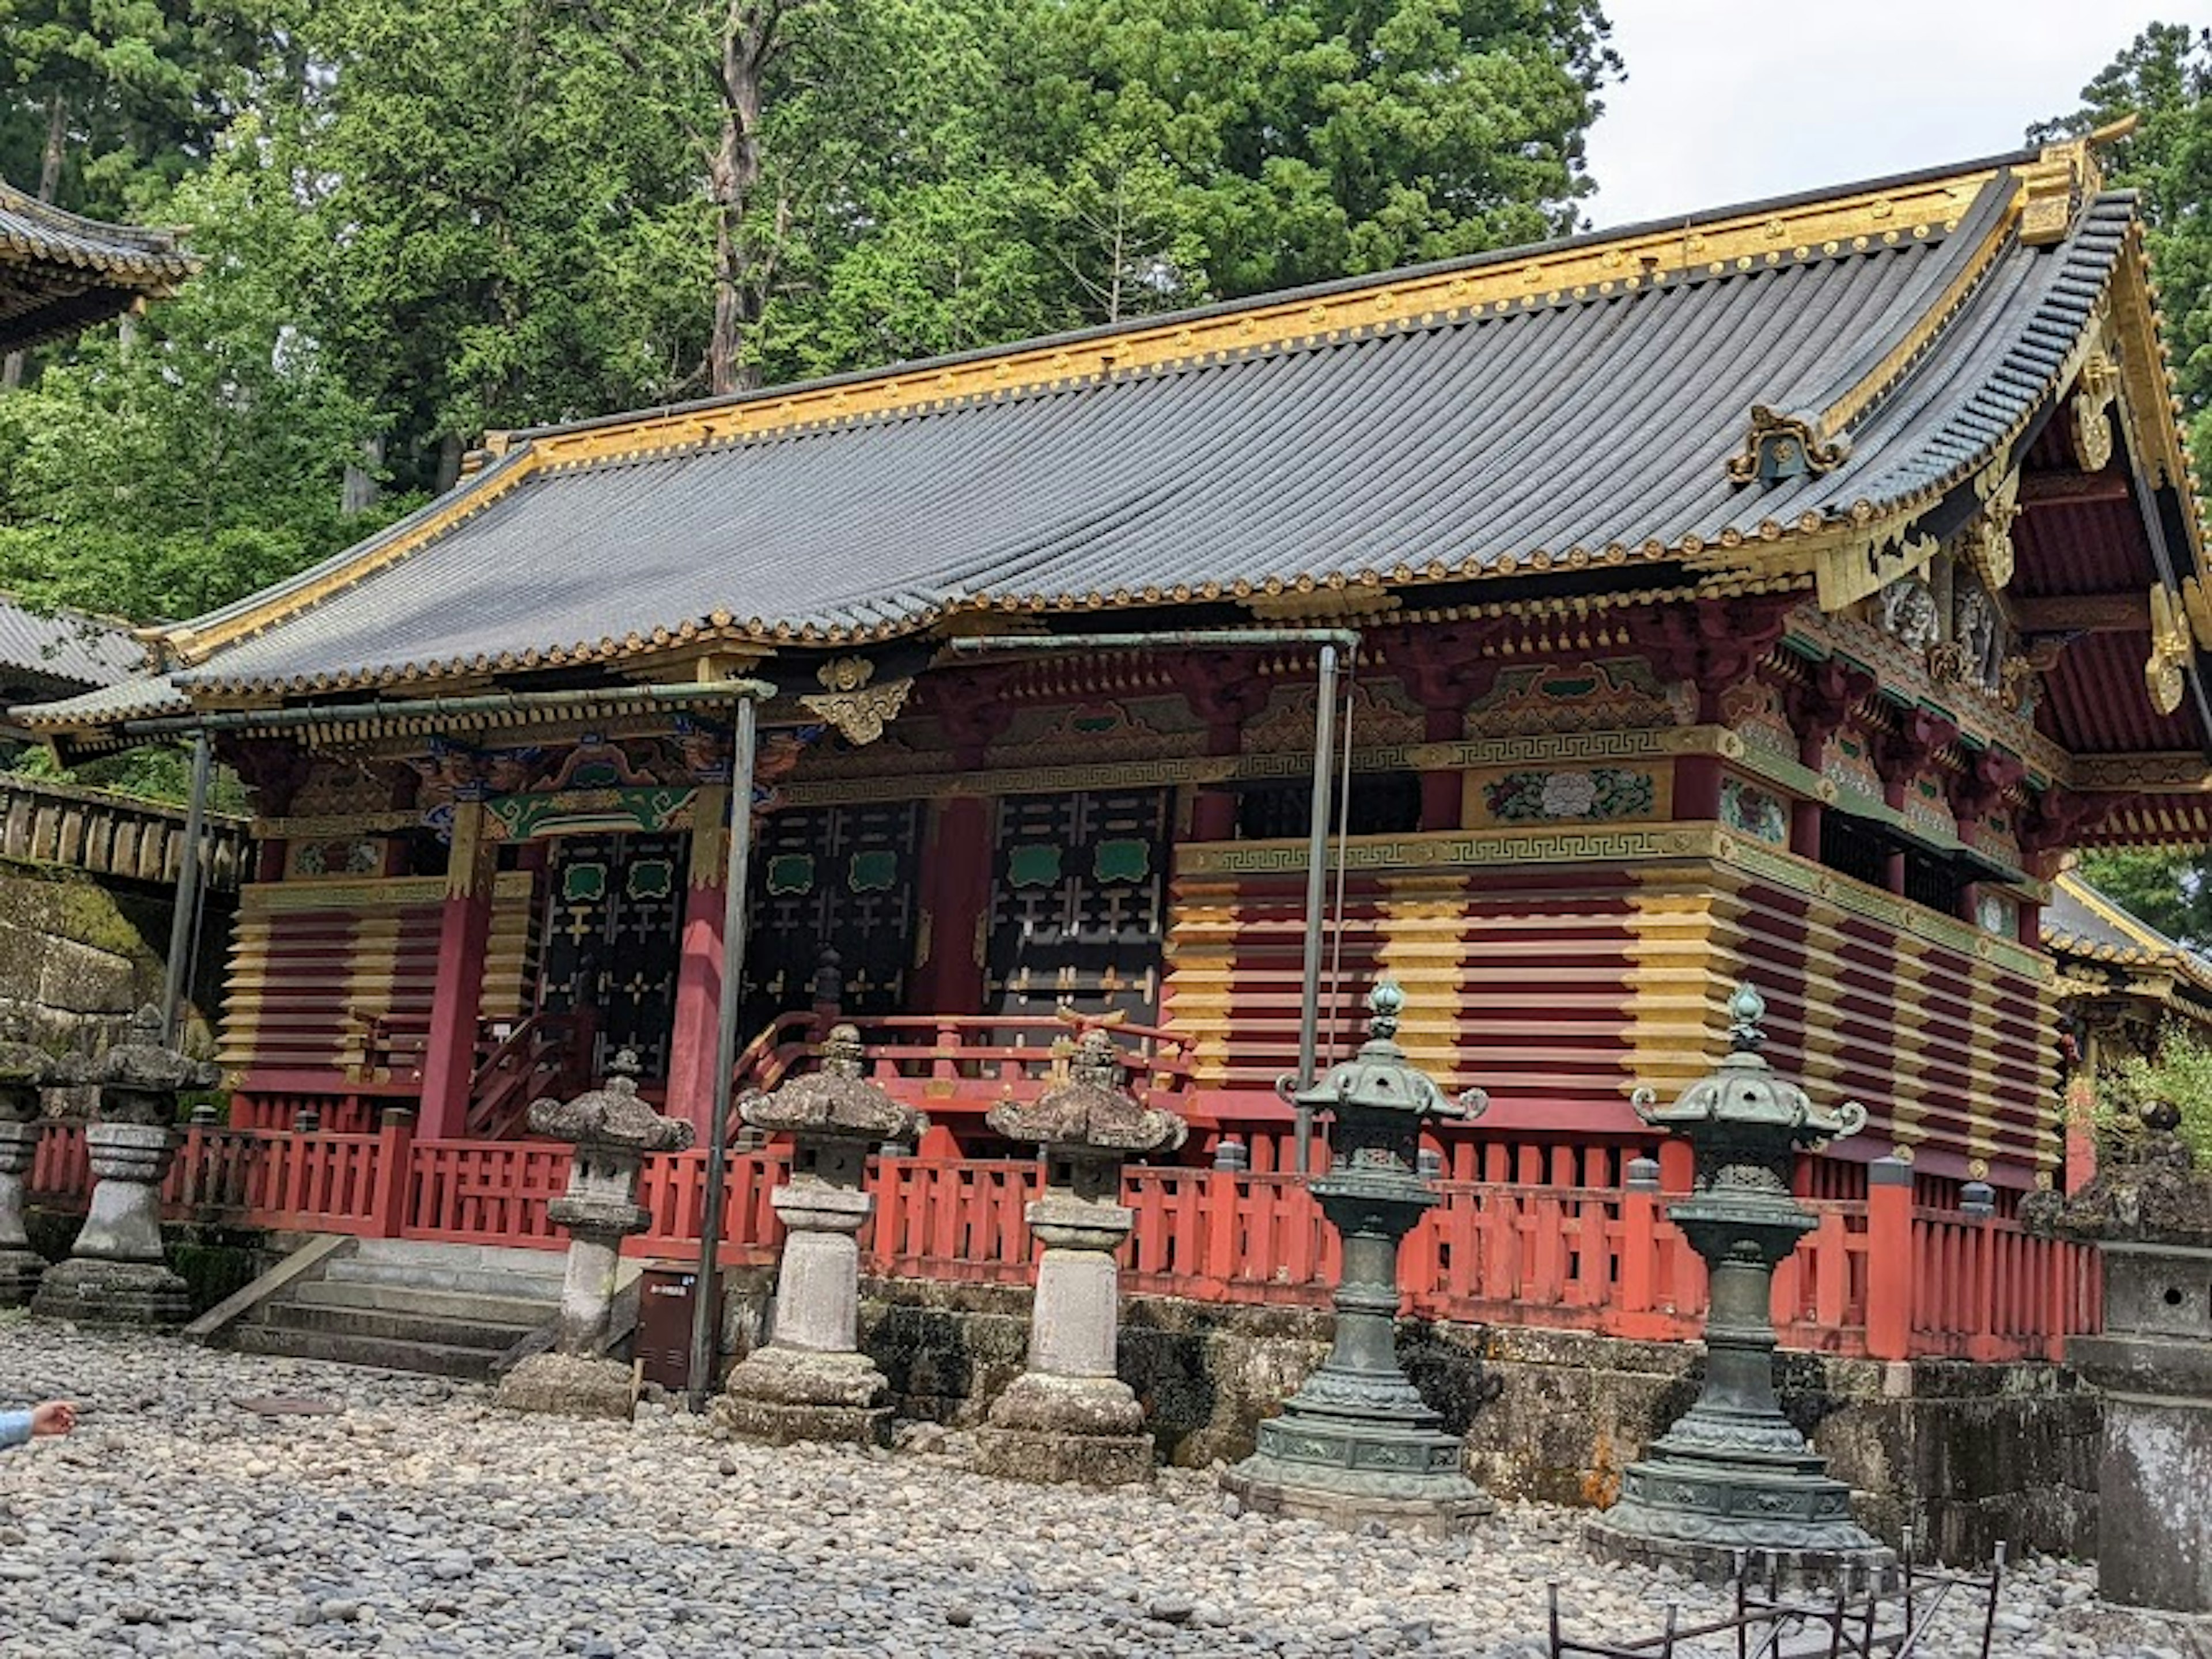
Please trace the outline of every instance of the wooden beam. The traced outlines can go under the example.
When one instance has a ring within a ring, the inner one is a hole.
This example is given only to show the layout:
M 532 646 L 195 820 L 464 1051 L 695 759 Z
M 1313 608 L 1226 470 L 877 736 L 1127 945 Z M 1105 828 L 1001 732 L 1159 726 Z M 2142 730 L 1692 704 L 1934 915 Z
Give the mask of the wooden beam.
M 2127 477 L 2115 469 L 2092 474 L 2072 471 L 2023 471 L 2017 501 L 2021 507 L 2129 501 L 2131 489 Z
M 2148 632 L 2151 624 L 2148 590 L 2036 598 L 2011 597 L 2004 607 L 2015 629 L 2027 634 Z

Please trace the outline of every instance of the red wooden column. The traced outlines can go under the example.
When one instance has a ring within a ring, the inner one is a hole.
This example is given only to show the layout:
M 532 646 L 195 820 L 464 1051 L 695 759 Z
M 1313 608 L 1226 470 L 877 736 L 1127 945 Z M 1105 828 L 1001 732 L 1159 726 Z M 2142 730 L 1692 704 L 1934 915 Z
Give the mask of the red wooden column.
M 485 834 L 486 815 L 482 799 L 465 799 L 455 802 L 446 891 L 441 919 L 440 951 L 424 1060 L 421 1133 L 428 1140 L 463 1138 L 474 1066 L 479 1006 L 496 866 L 496 847 Z
M 1798 738 L 1800 763 L 1816 775 L 1823 772 L 1829 738 L 1849 720 L 1855 708 L 1875 690 L 1875 679 L 1870 672 L 1832 658 L 1808 668 L 1802 679 L 1789 683 L 1784 696 Z M 1803 799 L 1793 804 L 1790 852 L 1816 863 L 1820 857 L 1825 805 L 1820 799 Z
M 1504 618 L 1395 629 L 1382 639 L 1387 665 L 1424 710 L 1424 744 L 1456 744 L 1464 734 L 1466 708 L 1491 691 L 1504 659 L 1492 653 L 1509 628 Z M 1421 804 L 1420 830 L 1433 831 L 1460 828 L 1463 813 L 1464 773 L 1455 766 L 1426 766 L 1420 771 Z
M 990 870 L 995 825 L 993 800 L 963 793 L 935 803 L 926 839 L 921 872 L 920 904 L 929 921 L 927 957 L 918 966 L 910 1006 L 919 1012 L 964 1014 L 981 1012 L 985 995 L 985 973 L 977 946 L 989 902 Z
M 1893 1157 L 1884 1157 L 1869 1164 L 1869 1182 L 1866 1314 L 1868 1352 L 1871 1358 L 1899 1361 L 1909 1358 L 1914 1320 L 1917 1265 L 1913 1254 L 1913 1178 L 1911 1166 Z
M 1903 812 L 1912 787 L 1935 756 L 1958 740 L 1960 728 L 1946 717 L 1917 708 L 1899 714 L 1894 729 L 1881 734 L 1873 749 L 1876 767 L 1883 781 L 1886 804 L 1893 811 Z M 1887 860 L 1887 887 L 1893 893 L 1904 892 L 1906 860 L 1903 850 L 1893 852 Z
M 1242 732 L 1244 722 L 1266 707 L 1273 688 L 1258 672 L 1258 663 L 1249 653 L 1196 651 L 1175 659 L 1173 676 L 1194 714 L 1205 722 L 1206 729 L 1206 755 L 1210 757 L 1235 757 L 1242 752 Z M 1191 839 L 1200 842 L 1234 840 L 1238 799 L 1234 789 L 1205 783 L 1195 789 L 1192 804 Z
M 693 1122 L 703 1140 L 709 1130 L 717 1082 L 714 1073 L 726 884 L 730 787 L 726 783 L 702 784 L 695 798 L 668 1071 L 665 1115 Z

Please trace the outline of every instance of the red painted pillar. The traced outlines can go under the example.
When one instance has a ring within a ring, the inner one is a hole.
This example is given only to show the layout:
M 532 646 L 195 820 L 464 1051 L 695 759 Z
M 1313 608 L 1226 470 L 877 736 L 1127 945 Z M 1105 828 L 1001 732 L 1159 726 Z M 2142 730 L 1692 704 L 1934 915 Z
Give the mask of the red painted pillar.
M 1462 826 L 1465 775 L 1455 768 L 1424 769 L 1419 775 L 1421 797 L 1420 830 L 1435 831 L 1455 830 Z M 1464 710 L 1458 706 L 1429 706 L 1425 712 L 1424 739 L 1430 744 L 1455 742 L 1462 737 L 1465 721 Z
M 714 1073 L 726 885 L 728 785 L 702 786 L 696 797 L 667 1079 L 665 1115 L 693 1122 L 703 1141 L 710 1128 L 717 1080 Z
M 1876 1158 L 1869 1167 L 1867 1344 L 1869 1358 L 1898 1361 L 1909 1358 L 1915 1310 L 1916 1264 L 1913 1246 L 1913 1178 L 1911 1166 L 1896 1158 Z
M 1797 800 L 1792 804 L 1790 851 L 1800 857 L 1816 863 L 1820 858 L 1825 804 L 1819 797 L 1811 797 Z M 1818 776 L 1823 769 L 1829 732 L 1825 728 L 1800 735 L 1799 763 Z
M 964 795 L 950 798 L 938 805 L 921 870 L 921 908 L 929 919 L 927 954 L 918 970 L 909 1012 L 970 1015 L 984 1011 L 985 983 L 978 943 L 988 908 L 994 837 L 993 802 L 981 798 Z
M 1674 781 L 1673 815 L 1676 821 L 1717 821 L 1720 815 L 1721 764 L 1718 757 L 1711 755 L 1684 755 L 1676 760 Z
M 463 800 L 455 805 L 446 891 L 441 921 L 440 951 L 424 1060 L 421 1131 L 425 1139 L 463 1139 L 474 1065 L 480 999 L 495 871 L 495 847 L 485 834 L 485 812 L 482 801 Z

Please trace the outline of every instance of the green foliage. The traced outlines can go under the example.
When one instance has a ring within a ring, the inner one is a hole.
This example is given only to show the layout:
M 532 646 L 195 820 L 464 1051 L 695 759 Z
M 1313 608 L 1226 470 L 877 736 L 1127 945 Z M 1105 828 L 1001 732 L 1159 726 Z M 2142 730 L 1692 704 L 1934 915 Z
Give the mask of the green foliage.
M 13 758 L 6 769 L 24 776 L 70 783 L 159 800 L 182 804 L 189 799 L 191 764 L 190 750 L 173 744 L 151 744 L 64 768 L 57 763 L 47 748 L 29 748 Z M 252 811 L 251 802 L 240 780 L 229 768 L 219 765 L 213 768 L 207 805 L 210 811 L 241 814 Z
M 187 222 L 206 269 L 140 324 L 49 351 L 33 389 L 0 398 L 0 588 L 146 619 L 197 613 L 301 568 L 450 482 L 478 434 L 702 396 L 719 380 L 759 383 L 939 354 L 1570 231 L 1588 189 L 1582 141 L 1617 64 L 1596 0 L 218 0 L 186 9 L 143 0 L 0 0 L 0 168 L 26 180 L 62 138 L 59 199 L 106 216 Z
M 2180 1113 L 2179 1135 L 2191 1147 L 2199 1165 L 2212 1166 L 2212 1047 L 2177 1029 L 2163 1037 L 2154 1058 L 2130 1055 L 2100 1080 L 2099 1130 L 2108 1143 L 2123 1144 L 2142 1133 L 2138 1115 L 2145 1106 L 2161 1102 L 2172 1103 Z
M 2200 949 L 2212 948 L 2212 886 L 2205 883 L 2199 861 L 2188 856 L 2135 851 L 2095 853 L 2084 856 L 2080 869 L 2084 878 L 2112 901 L 2176 941 Z

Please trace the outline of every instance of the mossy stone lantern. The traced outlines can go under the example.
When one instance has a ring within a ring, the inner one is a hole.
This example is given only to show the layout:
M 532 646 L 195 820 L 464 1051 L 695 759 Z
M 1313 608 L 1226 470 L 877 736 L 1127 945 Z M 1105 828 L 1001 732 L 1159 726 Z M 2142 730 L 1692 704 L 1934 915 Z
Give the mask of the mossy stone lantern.
M 1659 1108 L 1653 1091 L 1639 1088 L 1632 1101 L 1644 1121 L 1684 1134 L 1695 1152 L 1694 1191 L 1668 1212 L 1711 1272 L 1705 1382 L 1693 1407 L 1626 1472 L 1620 1502 L 1589 1528 L 1589 1544 L 1602 1558 L 1669 1564 L 1705 1578 L 1725 1578 L 1747 1556 L 1762 1570 L 1794 1582 L 1860 1577 L 1887 1567 L 1890 1554 L 1850 1519 L 1848 1486 L 1827 1476 L 1826 1464 L 1782 1413 L 1776 1395 L 1771 1294 L 1774 1269 L 1818 1224 L 1791 1196 L 1791 1171 L 1797 1150 L 1856 1134 L 1866 1123 L 1866 1109 L 1853 1101 L 1824 1110 L 1761 1056 L 1765 1001 L 1749 984 L 1740 984 L 1730 1001 L 1732 1052 L 1671 1105 Z
M 1480 1090 L 1449 1100 L 1433 1080 L 1412 1065 L 1395 1039 L 1404 995 L 1396 984 L 1383 981 L 1370 994 L 1370 1036 L 1354 1058 L 1331 1069 L 1295 1103 L 1332 1115 L 1330 1169 L 1310 1187 L 1342 1244 L 1342 1278 L 1333 1299 L 1337 1318 L 1332 1352 L 1277 1416 L 1260 1423 L 1255 1453 L 1224 1474 L 1222 1486 L 1255 1510 L 1320 1520 L 1351 1528 L 1370 1522 L 1437 1535 L 1461 1530 L 1493 1506 L 1462 1472 L 1462 1440 L 1443 1431 L 1441 1415 L 1425 1404 L 1396 1360 L 1399 1245 L 1438 1195 L 1418 1174 L 1419 1130 L 1428 1120 L 1478 1116 L 1488 1102 Z

